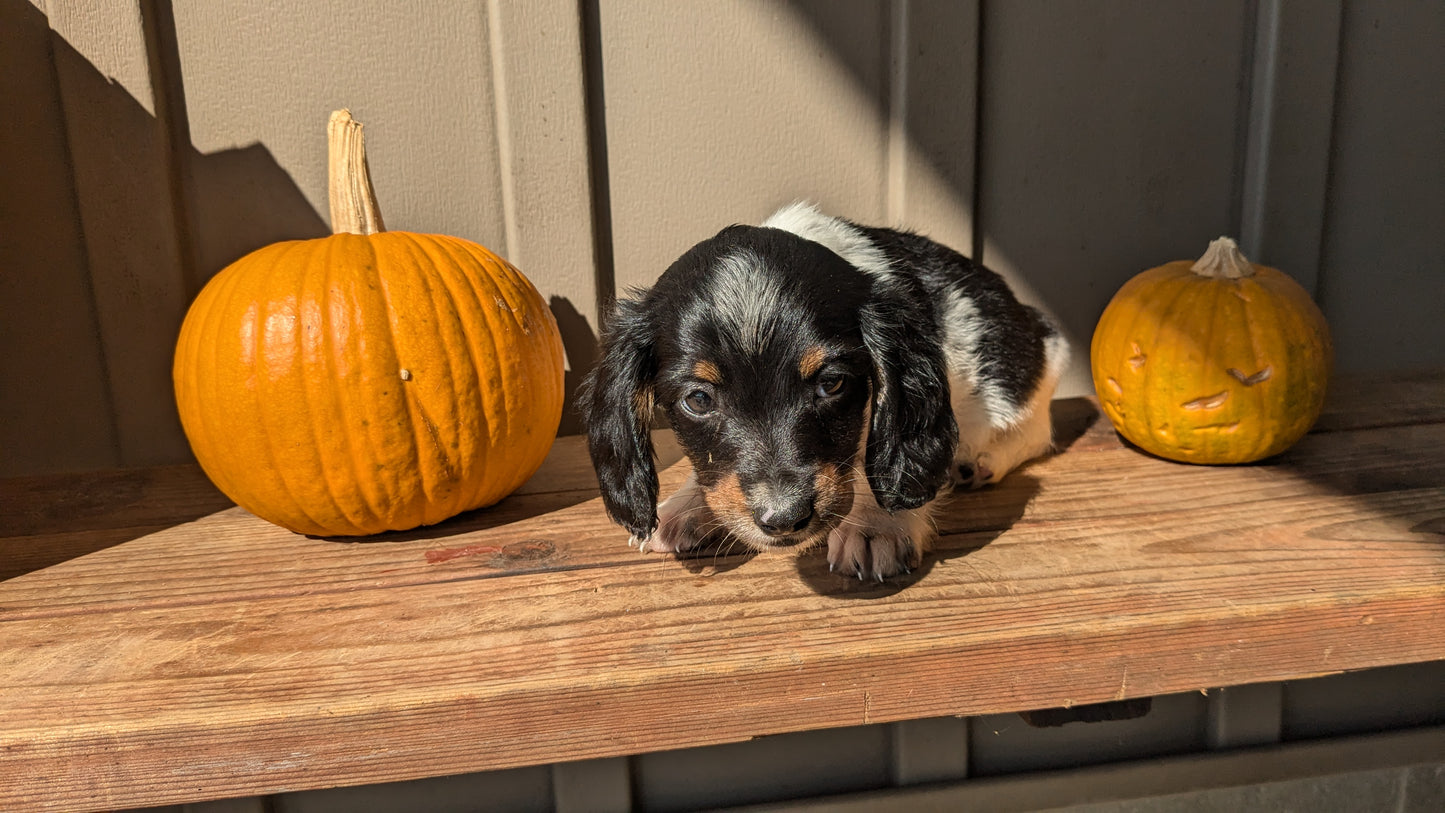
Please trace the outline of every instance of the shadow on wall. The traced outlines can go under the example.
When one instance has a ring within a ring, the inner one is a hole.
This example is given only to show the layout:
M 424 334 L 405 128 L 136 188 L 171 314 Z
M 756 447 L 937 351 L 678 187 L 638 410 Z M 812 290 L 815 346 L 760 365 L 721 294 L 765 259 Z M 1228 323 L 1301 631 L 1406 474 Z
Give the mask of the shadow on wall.
M 0 262 L 6 270 L 0 305 L 0 338 L 6 350 L 0 373 L 27 386 L 0 389 L 0 476 L 182 461 L 190 458 L 174 409 L 169 373 L 175 336 L 191 298 L 212 274 L 249 250 L 277 240 L 312 237 L 329 231 L 286 172 L 261 144 L 204 155 L 189 145 L 174 40 L 167 7 L 156 15 L 150 62 L 157 116 L 52 29 L 48 19 L 25 0 L 0 0 L 0 92 L 7 124 L 0 138 L 8 182 L 0 186 Z
M 278 241 L 329 235 L 327 223 L 265 146 L 258 143 L 204 154 L 192 146 L 174 21 L 169 1 L 143 2 L 148 69 L 155 113 L 52 28 L 50 20 L 26 0 L 0 0 L 0 102 L 7 125 L 0 133 L 6 180 L 0 189 L 0 321 L 0 377 L 27 386 L 0 388 L 0 477 L 189 461 L 191 457 L 175 411 L 170 373 L 175 337 L 190 301 L 216 272 L 248 252 Z M 571 366 L 566 389 L 568 401 L 596 354 L 596 339 L 585 318 L 567 300 L 552 300 Z M 578 432 L 579 421 L 569 407 L 561 431 Z
M 567 298 L 552 296 L 549 303 L 559 328 L 568 364 L 564 384 L 564 409 L 559 430 L 560 435 L 578 434 L 583 431 L 582 419 L 576 404 L 576 392 L 586 374 L 592 369 L 600 354 L 600 347 L 598 339 L 586 317 Z
M 815 35 L 823 50 L 874 100 L 876 117 L 905 136 L 902 152 L 915 174 L 893 176 L 906 209 L 941 192 L 972 218 L 972 245 L 954 246 L 1008 277 L 1022 298 L 1053 313 L 1074 345 L 1074 360 L 1059 389 L 1062 395 L 1088 394 L 1087 350 L 1096 320 L 1114 291 L 1135 273 L 1169 260 L 1197 257 L 1210 238 L 1239 231 L 1239 170 L 1250 81 L 1247 53 L 1254 13 L 1238 2 L 1202 5 L 1134 6 L 1129 4 L 891 3 L 854 0 L 851 15 L 825 0 L 788 0 L 784 6 Z M 857 22 L 869 14 L 878 39 L 865 39 Z M 1180 50 L 1176 45 L 1183 34 L 1194 44 Z

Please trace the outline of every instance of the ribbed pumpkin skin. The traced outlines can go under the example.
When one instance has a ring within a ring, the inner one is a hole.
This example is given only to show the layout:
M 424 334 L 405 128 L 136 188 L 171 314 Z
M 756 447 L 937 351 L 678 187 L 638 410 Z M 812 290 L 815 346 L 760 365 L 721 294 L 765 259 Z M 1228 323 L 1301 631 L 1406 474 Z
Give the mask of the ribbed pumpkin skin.
M 1102 409 L 1123 437 L 1148 452 L 1171 460 L 1208 464 L 1246 463 L 1283 452 L 1307 432 L 1322 410 L 1333 355 L 1325 317 L 1300 285 L 1279 270 L 1256 265 L 1252 275 L 1236 279 L 1206 277 L 1191 271 L 1191 261 L 1179 261 L 1146 271 L 1126 282 L 1106 308 L 1096 328 L 1091 347 L 1092 374 Z
M 214 277 L 191 306 L 180 333 L 173 371 L 180 417 L 193 451 L 206 473 L 227 496 L 256 515 L 296 532 L 318 535 L 361 535 L 431 524 L 502 499 L 535 473 L 553 443 L 563 404 L 563 350 L 555 321 L 538 292 L 517 270 L 479 245 L 453 237 L 383 231 L 366 236 L 350 234 L 274 244 L 242 258 Z

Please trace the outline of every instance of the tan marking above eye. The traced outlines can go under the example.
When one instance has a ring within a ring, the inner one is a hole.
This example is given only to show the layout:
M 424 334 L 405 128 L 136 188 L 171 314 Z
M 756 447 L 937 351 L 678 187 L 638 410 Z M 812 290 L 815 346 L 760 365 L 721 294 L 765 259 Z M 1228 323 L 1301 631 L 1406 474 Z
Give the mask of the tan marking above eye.
M 804 379 L 810 378 L 821 369 L 826 360 L 826 349 L 820 345 L 814 345 L 806 350 L 801 357 L 799 363 L 799 372 Z
M 692 371 L 694 376 L 699 380 L 716 385 L 720 385 L 723 379 L 720 370 L 713 362 L 703 360 L 695 363 Z

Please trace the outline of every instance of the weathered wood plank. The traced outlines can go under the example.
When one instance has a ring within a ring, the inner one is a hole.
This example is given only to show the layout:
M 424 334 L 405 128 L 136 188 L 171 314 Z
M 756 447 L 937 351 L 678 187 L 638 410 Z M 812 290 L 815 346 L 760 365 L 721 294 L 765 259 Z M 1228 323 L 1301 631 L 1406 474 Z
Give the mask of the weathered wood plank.
M 204 603 L 262 595 L 277 596 L 505 575 L 526 571 L 563 570 L 672 561 L 662 557 L 640 557 L 625 546 L 626 534 L 606 521 L 593 489 L 577 488 L 592 475 L 558 463 L 558 479 L 538 481 L 492 509 L 467 514 L 436 526 L 360 540 L 308 538 L 262 523 L 239 509 L 218 513 L 93 556 L 84 567 L 57 569 L 12 582 L 0 598 L 5 617 L 93 612 L 106 606 L 131 607 L 151 601 L 166 605 Z M 1367 505 L 1393 511 L 1394 489 L 1408 492 L 1445 483 L 1445 460 L 1434 451 L 1445 446 L 1445 426 L 1434 424 L 1310 437 L 1276 463 L 1247 467 L 1196 467 L 1152 459 L 1094 432 L 1079 441 L 1095 445 L 1030 466 L 997 487 L 953 497 L 935 519 L 942 535 L 939 551 L 967 550 L 993 540 L 1021 542 L 1007 531 L 1043 527 L 1065 539 L 1179 523 L 1203 533 L 1272 526 L 1293 515 L 1294 507 L 1348 495 Z M 707 552 L 684 563 L 692 570 L 709 573 L 741 566 L 750 556 Z M 686 463 L 663 471 L 664 492 L 682 483 Z M 1385 460 L 1376 459 L 1380 448 L 1399 448 Z M 545 491 L 547 483 L 572 487 Z
M 234 505 L 212 485 L 197 465 L 179 465 L 0 479 L 0 581 L 207 516 Z M 559 438 L 540 470 L 509 499 L 493 509 L 468 514 L 440 526 L 415 533 L 439 536 L 511 521 L 543 506 L 570 504 L 595 496 L 596 479 L 585 453 L 585 438 L 570 436 Z M 655 442 L 661 464 L 670 465 L 682 456 L 670 433 L 657 432 Z M 541 501 L 526 498 L 550 492 L 578 492 L 569 503 L 567 497 Z M 395 541 L 399 534 L 379 539 Z
M 1078 409 L 1066 451 L 1017 473 L 998 487 L 954 497 L 939 518 L 939 549 L 908 579 L 875 585 L 830 574 L 820 555 L 712 555 L 690 560 L 636 555 L 602 515 L 584 463 L 558 464 L 556 479 L 450 524 L 361 543 L 299 537 L 232 508 L 0 585 L 0 808 L 124 807 L 612 756 L 745 739 L 764 734 L 949 715 L 986 714 L 1279 680 L 1445 657 L 1445 402 L 1405 423 L 1375 412 L 1381 426 L 1316 433 L 1276 461 L 1242 468 L 1169 464 L 1125 447 L 1108 428 Z M 681 463 L 664 471 L 665 488 L 676 487 L 687 469 Z M 1399 401 L 1417 405 L 1430 397 L 1406 387 Z
M 7 775 L 43 780 L 27 792 L 89 805 L 187 797 L 198 782 L 207 796 L 408 777 L 735 740 L 784 730 L 1075 703 L 1439 657 L 1445 574 L 1439 545 L 1423 539 L 1372 544 L 1364 555 L 1349 540 L 1290 549 L 1284 534 L 1245 528 L 1222 546 L 1184 520 L 1171 527 L 1137 527 L 1129 544 L 1076 528 L 1097 550 L 1046 527 L 978 549 L 961 561 L 945 558 L 906 591 L 875 587 L 819 595 L 786 557 L 760 557 L 744 571 L 706 579 L 659 558 L 646 567 L 606 568 L 238 600 L 6 623 Z M 1323 529 L 1381 521 L 1376 510 L 1336 513 L 1321 501 L 1300 508 Z M 1423 508 L 1402 505 L 1401 530 Z M 1425 500 L 1438 507 L 1445 492 L 1436 488 Z
M 1313 430 L 1317 432 L 1356 428 L 1436 422 L 1441 420 L 1441 411 L 1445 406 L 1445 375 L 1434 369 L 1416 370 L 1366 375 L 1357 373 L 1337 376 L 1330 386 L 1325 409 Z

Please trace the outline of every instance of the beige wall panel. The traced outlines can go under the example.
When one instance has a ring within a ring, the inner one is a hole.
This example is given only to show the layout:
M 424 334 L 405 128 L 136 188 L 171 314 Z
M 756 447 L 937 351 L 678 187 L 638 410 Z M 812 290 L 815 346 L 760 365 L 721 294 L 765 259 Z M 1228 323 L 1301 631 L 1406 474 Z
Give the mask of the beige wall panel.
M 1334 332 L 1337 365 L 1341 370 L 1372 371 L 1445 364 L 1445 185 L 1445 49 L 1445 3 L 1362 2 L 1345 4 L 1340 76 L 1322 265 L 1321 304 Z
M 156 108 L 148 60 L 140 0 L 110 0 L 98 3 L 81 0 L 46 0 L 45 7 L 52 28 L 84 57 L 94 69 L 125 91 L 146 113 L 156 116 Z
M 919 230 L 967 255 L 973 251 L 974 233 L 975 156 L 977 121 L 978 2 L 961 0 L 906 0 L 892 4 L 903 16 L 894 18 L 895 100 L 893 116 L 895 139 L 891 145 L 890 180 L 890 223 Z
M 498 125 L 499 151 L 504 168 L 501 187 L 491 192 L 502 200 L 506 224 L 505 246 L 509 259 L 555 294 L 570 297 L 576 308 L 590 314 L 595 296 L 595 270 L 582 47 L 582 29 L 575 0 L 530 0 L 524 3 L 490 0 L 488 4 L 492 19 L 490 49 L 499 105 Z
M 71 48 L 51 32 L 46 16 L 27 3 L 0 2 L 0 120 L 0 225 L 0 397 L 0 477 L 105 467 L 120 463 L 81 232 L 78 205 L 71 181 L 65 122 L 51 50 Z
M 186 172 L 188 204 L 200 273 L 204 279 L 244 253 L 281 238 L 316 235 L 328 220 L 325 127 L 330 111 L 347 106 L 365 126 L 373 182 L 388 229 L 455 234 L 501 250 L 505 241 L 487 21 L 482 3 L 451 0 L 419 6 L 382 0 L 269 1 L 253 3 L 175 3 L 173 10 L 192 154 Z M 278 219 L 267 210 L 282 201 L 288 217 Z
M 500 195 L 504 213 L 506 256 L 529 276 L 550 301 L 567 352 L 566 408 L 561 428 L 563 435 L 580 431 L 580 419 L 572 408 L 574 391 L 597 356 L 597 266 L 581 20 L 576 0 L 530 0 L 524 3 L 490 0 L 492 66 L 498 101 L 498 146 L 502 167 Z
M 171 182 L 170 147 L 165 123 L 156 118 L 149 71 L 148 44 L 139 6 L 135 2 L 89 3 L 82 0 L 52 0 L 47 5 L 52 26 L 69 47 L 56 47 L 54 57 L 78 203 L 123 465 L 141 465 L 182 460 L 189 452 L 174 410 L 170 372 L 171 357 L 187 297 Z
M 758 222 L 778 206 L 799 198 L 813 199 L 829 210 L 864 222 L 879 222 L 885 217 L 887 10 L 883 2 L 776 3 L 757 0 L 660 4 L 643 0 L 616 0 L 599 4 L 606 111 L 607 156 L 616 283 L 619 288 L 650 284 L 683 250 L 734 222 Z
M 569 355 L 569 396 L 595 356 L 596 275 L 581 29 L 577 3 L 559 0 L 519 3 L 485 0 L 428 3 L 423 14 L 409 3 L 321 1 L 305 3 L 177 4 L 175 22 L 191 142 L 186 172 L 189 209 L 200 272 L 204 278 L 241 255 L 276 240 L 315 236 L 328 232 L 324 127 L 329 111 L 346 105 L 365 124 L 373 181 L 388 229 L 454 234 L 484 244 L 516 263 L 553 304 Z M 578 424 L 570 409 L 561 430 L 575 433 Z
M 877 8 L 858 6 L 847 19 L 842 9 L 828 3 L 792 2 L 788 6 L 810 25 L 819 43 L 832 53 L 842 74 L 869 86 L 878 83 L 878 124 L 884 128 L 881 213 L 872 221 L 880 225 L 901 226 L 922 232 L 967 254 L 972 249 L 977 89 L 978 3 L 971 0 L 889 0 Z M 879 41 L 858 39 L 859 32 L 877 25 Z
M 1250 108 L 1250 131 L 1246 147 L 1241 207 L 1240 246 L 1252 260 L 1285 270 L 1311 292 L 1316 292 L 1323 233 L 1342 11 L 1342 0 L 1268 0 L 1259 4 L 1255 27 L 1255 51 Z
M 1242 2 L 1155 3 L 1141 0 L 1081 3 L 1013 0 L 985 5 L 980 209 L 985 261 L 1060 318 L 1074 345 L 1074 363 L 1059 390 L 1064 394 L 1091 391 L 1087 361 L 1093 326 L 1113 292 L 1133 274 L 1166 261 L 1197 257 L 1210 240 L 1235 228 L 1237 142 L 1241 131 L 1239 89 L 1249 17 Z

